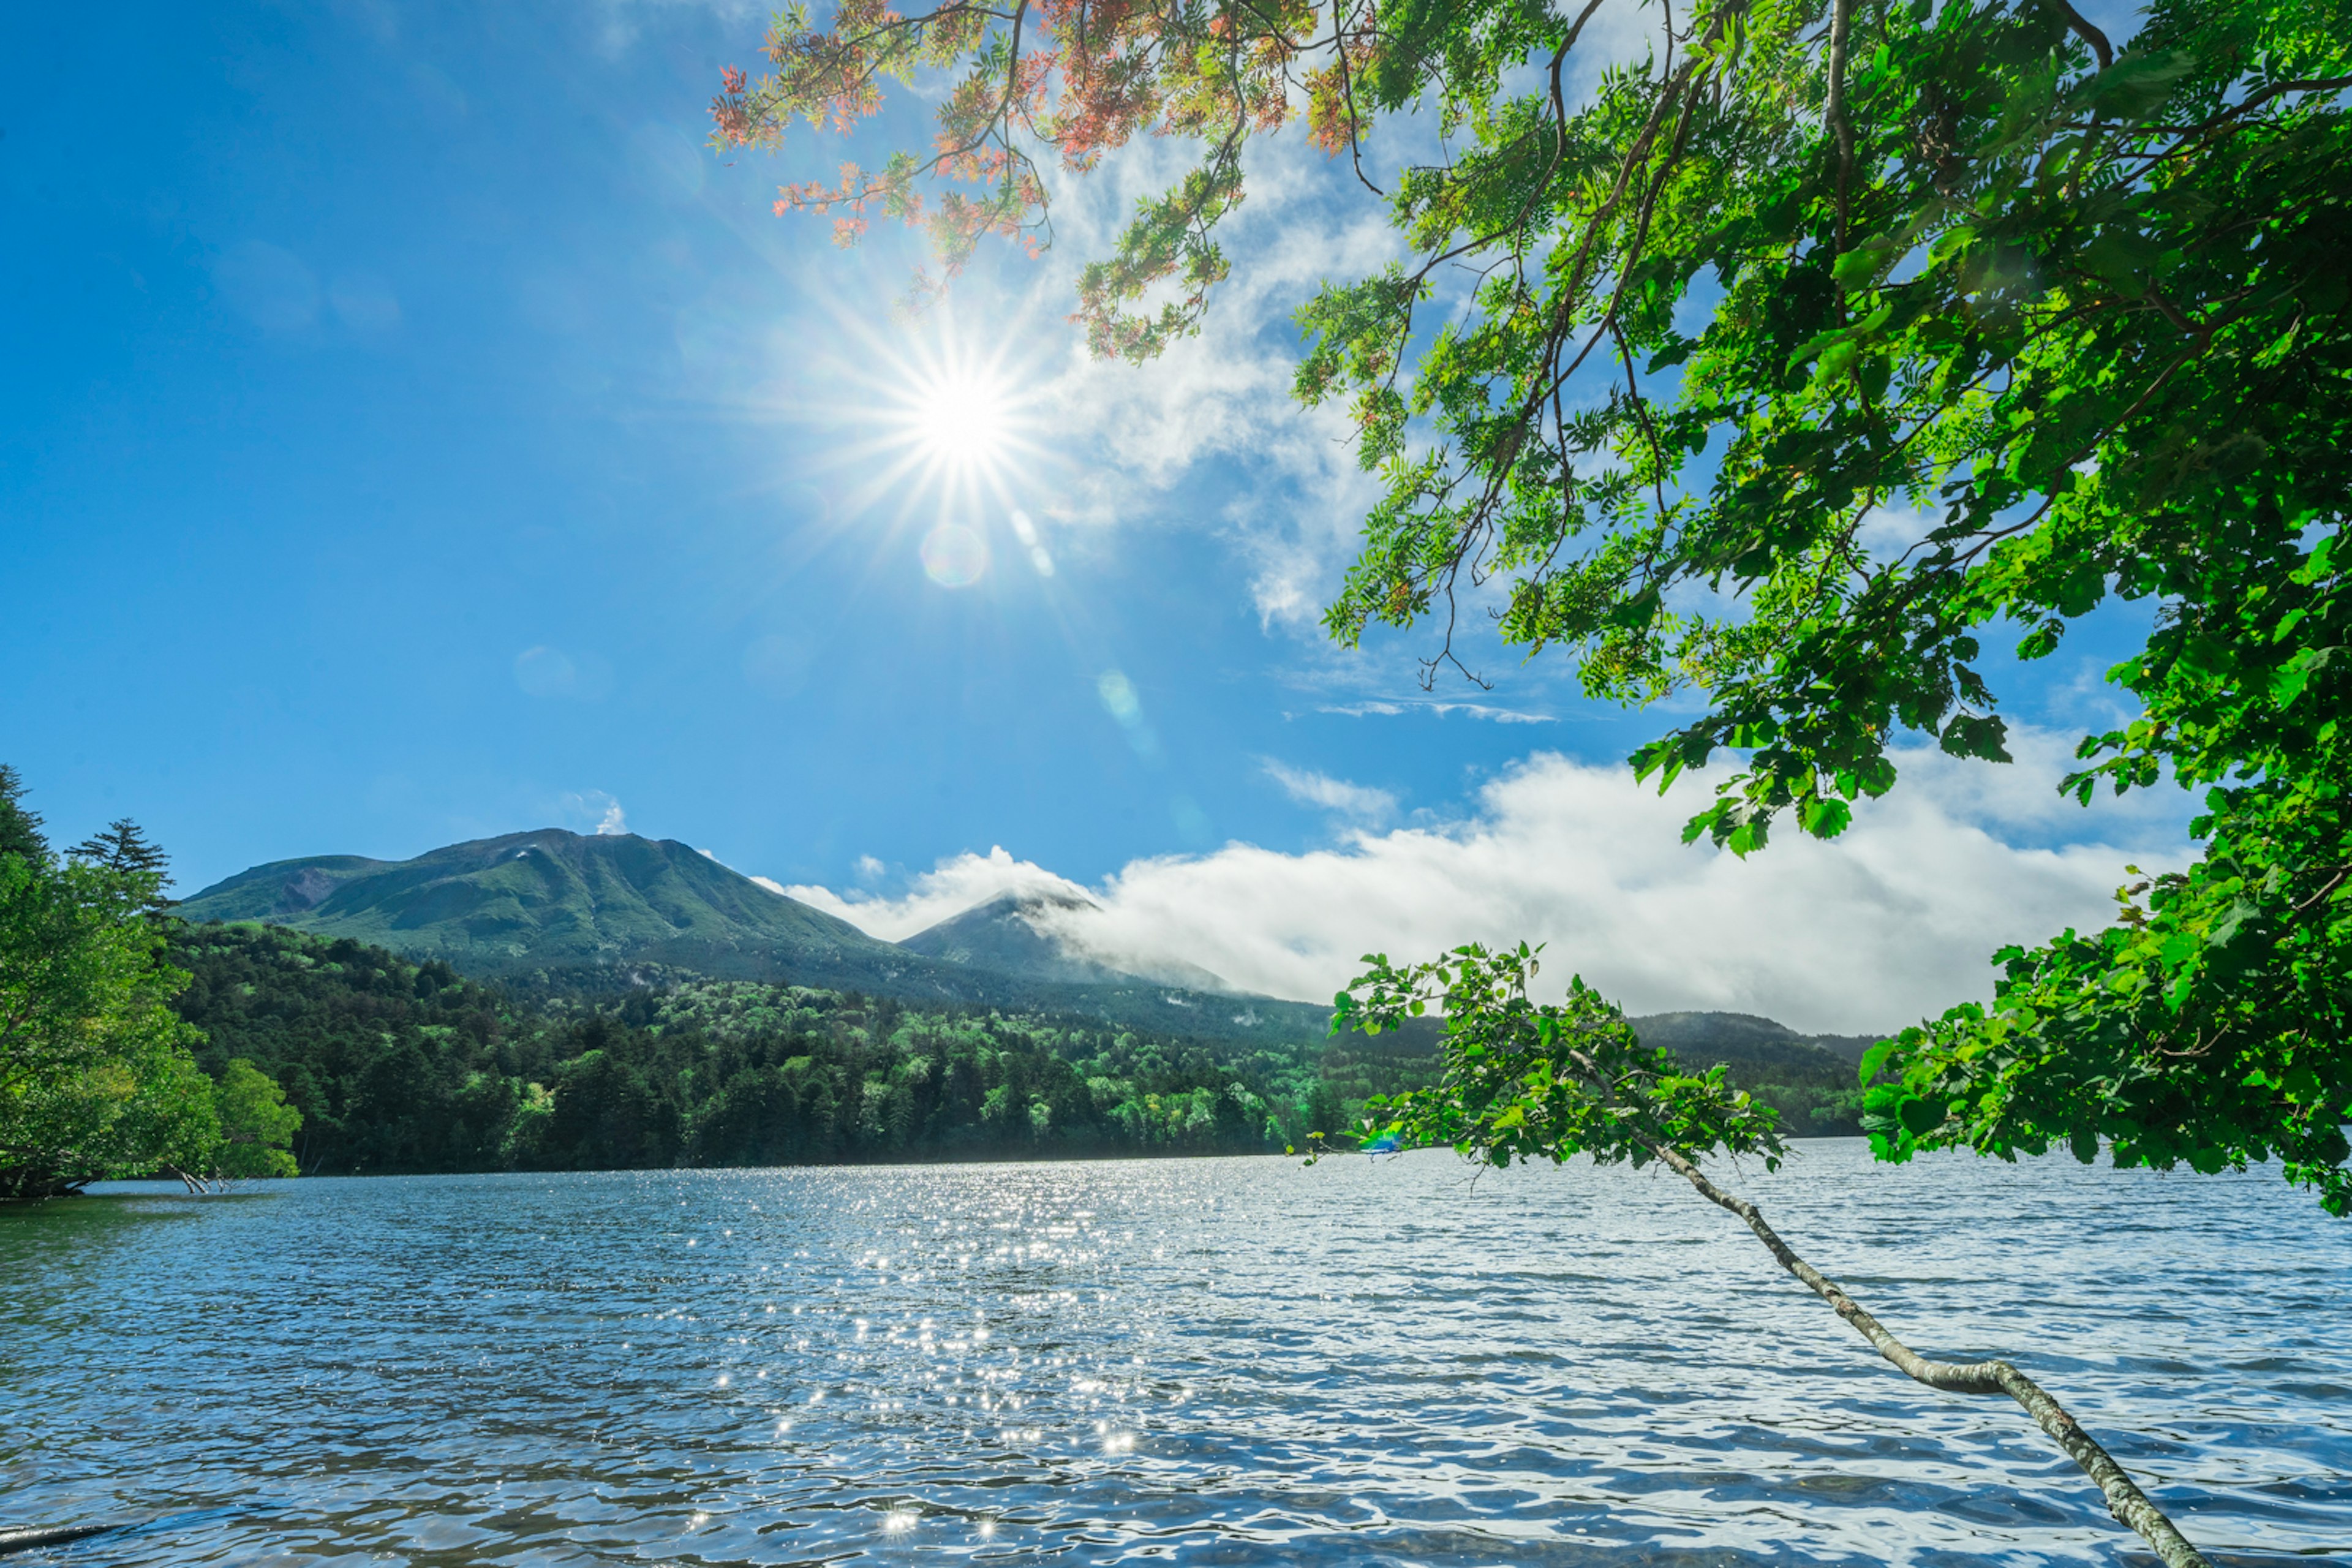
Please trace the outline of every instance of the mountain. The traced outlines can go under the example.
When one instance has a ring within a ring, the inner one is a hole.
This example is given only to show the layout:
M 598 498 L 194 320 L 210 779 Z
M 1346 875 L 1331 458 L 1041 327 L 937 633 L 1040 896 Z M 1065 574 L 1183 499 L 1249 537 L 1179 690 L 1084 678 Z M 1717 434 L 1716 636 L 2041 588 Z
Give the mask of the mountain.
M 962 911 L 897 943 L 903 950 L 950 963 L 1044 980 L 1089 984 L 1131 982 L 1140 977 L 1117 970 L 1071 949 L 1051 927 L 1053 915 L 1097 910 L 1098 906 L 1076 895 L 1050 891 L 1004 894 Z
M 1101 968 L 1002 970 L 883 942 L 838 919 L 766 888 L 678 841 L 544 829 L 449 846 L 402 862 L 331 855 L 263 864 L 203 889 L 178 910 L 190 921 L 261 921 L 381 946 L 413 959 L 440 959 L 465 974 L 557 990 L 613 991 L 678 974 L 863 992 L 913 1002 L 961 1003 L 1086 1016 L 1181 1036 L 1223 1039 L 1317 1040 L 1328 1031 L 1328 1008 L 1192 990 Z M 995 933 L 1009 942 L 1015 921 Z
M 1779 1113 L 1782 1132 L 1793 1137 L 1859 1135 L 1864 1098 L 1855 1069 L 1862 1054 L 1881 1037 L 1805 1037 L 1769 1018 L 1742 1014 L 1683 1012 L 1628 1019 L 1643 1044 L 1670 1050 L 1688 1070 L 1703 1071 L 1720 1063 L 1731 1083 L 1748 1091 Z
M 906 954 L 842 921 L 765 889 L 678 841 L 546 829 L 457 844 L 398 863 L 336 855 L 259 866 L 203 890 L 182 905 L 185 917 L 197 920 L 259 920 L 325 935 L 352 938 L 479 973 L 654 963 L 732 978 L 805 977 L 804 983 L 856 986 L 890 982 L 908 967 Z
M 1750 1015 L 1717 1012 L 1677 1012 L 1629 1019 L 1643 1045 L 1665 1048 L 1693 1066 L 1728 1063 L 1742 1081 L 1837 1081 L 1850 1086 L 1862 1055 L 1883 1036 L 1802 1036 L 1770 1019 Z
M 1100 913 L 1100 906 L 1076 893 L 1048 889 L 1003 894 L 902 940 L 898 945 L 908 952 L 1004 974 L 1055 982 L 1129 984 L 1158 983 L 1213 993 L 1230 993 L 1234 989 L 1212 972 L 1177 961 L 1153 962 L 1146 974 L 1118 969 L 1089 952 L 1082 939 L 1087 920 Z

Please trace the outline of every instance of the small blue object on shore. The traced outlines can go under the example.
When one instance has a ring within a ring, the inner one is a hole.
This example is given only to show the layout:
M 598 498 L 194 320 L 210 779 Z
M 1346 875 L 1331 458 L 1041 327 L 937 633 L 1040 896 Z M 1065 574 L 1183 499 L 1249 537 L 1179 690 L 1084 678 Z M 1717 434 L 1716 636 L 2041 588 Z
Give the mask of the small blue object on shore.
M 1361 1151 L 1370 1155 L 1399 1152 L 1401 1147 L 1400 1139 L 1396 1133 L 1385 1133 L 1363 1145 Z

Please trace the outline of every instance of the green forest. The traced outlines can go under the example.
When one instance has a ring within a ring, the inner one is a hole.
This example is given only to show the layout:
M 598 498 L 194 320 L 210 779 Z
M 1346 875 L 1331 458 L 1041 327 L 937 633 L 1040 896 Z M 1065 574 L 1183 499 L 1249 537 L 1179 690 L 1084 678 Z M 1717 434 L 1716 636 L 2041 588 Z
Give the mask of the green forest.
M 963 1007 L 919 1007 L 851 993 L 743 982 L 684 981 L 618 998 L 518 995 L 349 939 L 330 941 L 265 924 L 183 925 L 173 938 L 170 961 L 192 978 L 173 1006 L 205 1037 L 195 1058 L 210 1073 L 246 1059 L 276 1079 L 303 1116 L 292 1150 L 305 1173 L 372 1173 L 1140 1154 L 1277 1152 L 1316 1132 L 1338 1132 L 1366 1099 L 1422 1082 L 1433 1060 L 1434 1039 L 1309 1041 L 1284 1049 L 1240 1049 L 1073 1019 Z
M 1420 1088 L 1437 1069 L 1434 1027 L 1375 1037 L 1350 1034 L 1271 1048 L 1146 1032 L 1087 1018 L 930 1005 L 810 987 L 684 978 L 625 994 L 522 994 L 360 942 L 245 922 L 182 925 L 170 961 L 192 977 L 172 1005 L 204 1038 L 195 1058 L 216 1077 L 232 1059 L 249 1061 L 278 1082 L 303 1119 L 292 1150 L 304 1173 L 397 1173 L 1283 1152 L 1349 1127 L 1368 1100 Z M 1660 1042 L 1696 1062 L 1725 1060 L 1793 1134 L 1853 1134 L 1861 1100 L 1851 1066 L 1812 1047 L 1740 1038 L 1721 1015 L 1703 1035 L 1683 1016 L 1659 1021 Z

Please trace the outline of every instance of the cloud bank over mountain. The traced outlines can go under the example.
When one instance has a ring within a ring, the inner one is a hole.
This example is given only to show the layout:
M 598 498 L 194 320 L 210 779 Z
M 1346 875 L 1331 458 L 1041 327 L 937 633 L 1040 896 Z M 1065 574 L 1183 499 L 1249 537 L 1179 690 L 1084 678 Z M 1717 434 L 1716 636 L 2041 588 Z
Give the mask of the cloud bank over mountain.
M 2060 736 L 2025 731 L 2009 768 L 1960 763 L 1927 751 L 1900 754 L 1904 782 L 1889 798 L 1865 805 L 1843 839 L 1819 844 L 1790 830 L 1748 861 L 1679 840 L 1681 823 L 1704 802 L 1704 784 L 1682 786 L 1662 800 L 1619 765 L 1595 766 L 1541 752 L 1486 784 L 1461 819 L 1349 833 L 1332 847 L 1289 855 L 1237 843 L 1207 854 L 1140 859 L 1089 889 L 998 848 L 946 861 L 894 898 L 794 886 L 790 894 L 892 940 L 1005 891 L 1085 893 L 1100 911 L 1074 910 L 1064 931 L 1073 945 L 1137 973 L 1176 961 L 1213 971 L 1239 988 L 1302 1000 L 1328 999 L 1369 952 L 1424 958 L 1462 942 L 1543 942 L 1553 977 L 1577 971 L 1635 1013 L 1705 1008 L 1764 1014 L 1804 1031 L 1856 1032 L 1891 1026 L 1991 992 L 1990 953 L 2001 944 L 2107 922 L 2126 861 L 2156 868 L 2185 858 L 2183 797 L 2157 792 L 2092 815 L 2054 795 L 2068 752 Z

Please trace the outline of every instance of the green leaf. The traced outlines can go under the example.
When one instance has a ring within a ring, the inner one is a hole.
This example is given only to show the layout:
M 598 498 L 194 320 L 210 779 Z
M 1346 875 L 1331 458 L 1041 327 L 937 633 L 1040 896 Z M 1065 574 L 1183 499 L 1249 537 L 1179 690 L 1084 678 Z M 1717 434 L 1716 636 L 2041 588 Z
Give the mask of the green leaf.
M 1862 1085 L 1867 1088 L 1884 1068 L 1888 1059 L 1899 1047 L 1899 1042 L 1892 1039 L 1879 1041 L 1865 1051 L 1859 1064 L 1858 1078 Z
M 1851 809 L 1843 801 L 1831 797 L 1818 797 L 1805 804 L 1801 815 L 1801 824 L 1807 833 L 1818 838 L 1835 837 L 1845 829 L 1851 819 Z

